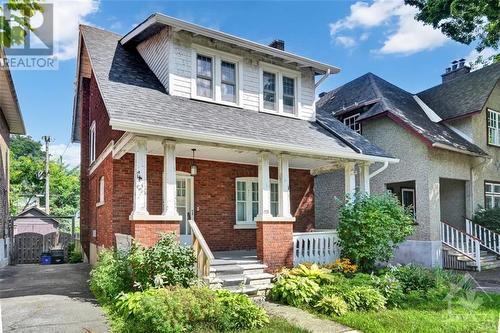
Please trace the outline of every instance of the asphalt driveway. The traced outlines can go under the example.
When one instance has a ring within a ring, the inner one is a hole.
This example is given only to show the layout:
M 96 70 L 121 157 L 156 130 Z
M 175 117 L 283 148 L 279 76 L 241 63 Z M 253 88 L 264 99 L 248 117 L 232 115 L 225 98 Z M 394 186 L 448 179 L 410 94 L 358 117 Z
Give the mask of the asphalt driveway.
M 65 333 L 82 332 L 103 333 L 108 331 L 105 318 L 102 310 L 97 304 L 88 288 L 89 265 L 83 264 L 39 265 L 24 265 L 10 266 L 0 269 L 0 319 L 1 323 L 0 332 L 19 332 Z

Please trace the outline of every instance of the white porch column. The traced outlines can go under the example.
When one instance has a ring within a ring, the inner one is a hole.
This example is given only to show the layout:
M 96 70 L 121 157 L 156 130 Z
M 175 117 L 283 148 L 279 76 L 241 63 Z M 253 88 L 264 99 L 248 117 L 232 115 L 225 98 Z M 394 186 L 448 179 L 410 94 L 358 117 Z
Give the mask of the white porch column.
M 272 217 L 271 212 L 270 182 L 269 169 L 269 153 L 265 152 L 259 153 L 258 166 L 258 178 L 259 200 L 259 213 L 257 219 L 261 221 Z
M 175 142 L 173 141 L 165 140 L 162 142 L 164 150 L 164 157 L 163 180 L 162 186 L 163 202 L 163 210 L 162 215 L 171 220 L 177 220 L 180 216 L 177 211 L 176 206 L 176 165 Z
M 370 173 L 369 169 L 370 165 L 369 163 L 363 163 L 359 165 L 360 173 L 360 191 L 369 195 L 370 193 L 370 179 L 369 177 Z
M 136 140 L 136 148 L 134 160 L 134 188 L 133 209 L 132 216 L 136 219 L 141 216 L 148 216 L 149 214 L 147 210 L 147 138 L 138 137 Z
M 351 162 L 347 162 L 344 167 L 345 173 L 345 195 L 349 195 L 350 200 L 352 201 L 354 200 L 355 190 L 355 163 Z
M 288 156 L 281 154 L 278 157 L 278 177 L 279 213 L 279 217 L 292 218 L 290 210 L 290 200 L 289 177 L 289 161 Z

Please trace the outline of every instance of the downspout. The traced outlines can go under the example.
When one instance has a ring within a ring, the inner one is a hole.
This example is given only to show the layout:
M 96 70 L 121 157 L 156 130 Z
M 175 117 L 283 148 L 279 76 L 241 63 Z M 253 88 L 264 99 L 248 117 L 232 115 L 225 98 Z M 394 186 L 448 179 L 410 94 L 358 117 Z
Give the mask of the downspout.
M 374 173 L 369 174 L 369 180 L 385 170 L 386 170 L 389 164 L 389 162 L 385 161 L 387 162 L 384 162 L 383 166 L 373 172 Z
M 328 78 L 331 73 L 331 72 L 330 68 L 328 68 L 325 74 L 320 78 L 318 82 L 315 83 L 315 89 L 317 89 L 322 82 Z

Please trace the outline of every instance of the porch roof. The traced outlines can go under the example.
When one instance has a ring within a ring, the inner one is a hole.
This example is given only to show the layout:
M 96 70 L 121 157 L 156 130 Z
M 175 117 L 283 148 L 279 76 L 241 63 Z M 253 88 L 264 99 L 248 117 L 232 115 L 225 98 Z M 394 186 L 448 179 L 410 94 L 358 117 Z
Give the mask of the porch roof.
M 332 124 L 307 121 L 193 100 L 181 97 L 169 95 L 136 51 L 125 49 L 119 42 L 121 36 L 110 32 L 87 26 L 81 26 L 83 40 L 88 51 L 92 67 L 113 128 L 131 132 L 160 135 L 186 139 L 190 138 L 202 141 L 275 149 L 279 148 L 285 151 L 315 155 L 338 156 L 371 160 L 392 160 L 392 156 L 365 140 L 358 139 L 354 142 L 342 132 L 338 132 Z M 78 130 L 73 129 L 74 139 L 78 140 Z M 76 116 L 74 123 L 77 129 L 79 115 Z

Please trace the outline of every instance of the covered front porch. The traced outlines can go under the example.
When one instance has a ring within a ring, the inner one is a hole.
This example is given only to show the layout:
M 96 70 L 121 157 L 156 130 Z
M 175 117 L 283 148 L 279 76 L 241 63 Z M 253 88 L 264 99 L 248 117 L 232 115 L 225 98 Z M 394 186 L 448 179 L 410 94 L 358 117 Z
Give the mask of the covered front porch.
M 299 154 L 285 150 L 279 151 L 193 141 L 126 133 L 113 147 L 114 168 L 129 171 L 121 174 L 119 181 L 131 180 L 133 196 L 128 216 L 131 235 L 142 244 L 149 246 L 155 243 L 160 232 L 176 232 L 182 244 L 193 245 L 201 250 L 220 251 L 255 251 L 258 258 L 272 269 L 292 265 L 297 256 L 299 244 L 296 239 L 308 238 L 302 233 L 315 231 L 314 200 L 314 175 L 342 168 L 345 172 L 345 193 L 352 195 L 357 190 L 369 192 L 369 158 L 357 159 L 358 154 L 339 153 L 339 157 Z M 325 247 L 328 241 L 314 242 L 318 252 Z M 356 175 L 355 170 L 359 170 L 359 187 L 356 189 Z M 193 225 L 198 231 L 193 233 Z

